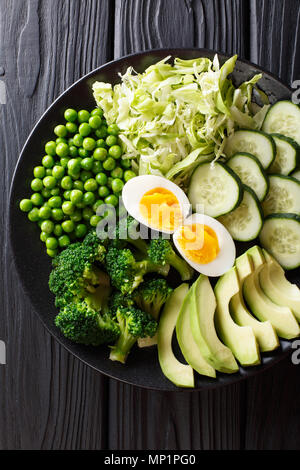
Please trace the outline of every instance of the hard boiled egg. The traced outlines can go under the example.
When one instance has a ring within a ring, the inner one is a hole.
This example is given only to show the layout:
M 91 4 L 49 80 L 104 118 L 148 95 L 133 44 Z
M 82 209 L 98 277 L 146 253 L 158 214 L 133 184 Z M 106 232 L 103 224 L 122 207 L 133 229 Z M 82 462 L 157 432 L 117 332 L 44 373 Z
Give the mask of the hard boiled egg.
M 181 256 L 197 271 L 208 276 L 216 277 L 221 275 L 228 271 L 234 265 L 236 254 L 235 244 L 231 236 L 225 227 L 215 219 L 206 215 L 196 213 L 186 218 L 181 226 L 177 228 L 173 236 L 174 243 Z
M 122 197 L 124 205 L 128 213 L 142 224 L 152 229 L 169 234 L 173 233 L 183 222 L 190 212 L 190 204 L 186 195 L 179 186 L 168 180 L 162 177 L 153 175 L 142 175 L 131 179 L 125 185 L 122 192 Z

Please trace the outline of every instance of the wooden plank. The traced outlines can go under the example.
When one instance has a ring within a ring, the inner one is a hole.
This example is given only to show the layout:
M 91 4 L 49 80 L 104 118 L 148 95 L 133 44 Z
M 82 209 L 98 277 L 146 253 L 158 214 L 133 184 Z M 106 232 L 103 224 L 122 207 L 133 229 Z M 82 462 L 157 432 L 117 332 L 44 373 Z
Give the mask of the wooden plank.
M 110 381 L 109 390 L 109 448 L 114 449 L 238 449 L 242 445 L 240 431 L 244 419 L 241 409 L 244 385 L 237 385 L 220 390 L 201 393 L 181 393 L 169 394 L 147 391 Z M 246 52 L 245 24 L 246 20 L 245 2 L 237 0 L 221 2 L 214 0 L 195 1 L 189 0 L 116 0 L 115 13 L 115 41 L 114 54 L 115 58 L 134 52 L 161 47 L 201 47 L 218 49 L 228 54 L 238 52 L 242 57 Z
M 0 57 L 1 79 L 6 83 L 7 105 L 0 105 L 0 183 L 1 191 L 0 206 L 2 234 L 1 247 L 0 293 L 2 304 L 0 312 L 0 339 L 5 340 L 7 345 L 7 365 L 0 365 L 1 392 L 0 397 L 0 449 L 7 449 L 76 449 L 98 449 L 106 446 L 106 409 L 104 405 L 107 398 L 107 379 L 92 370 L 70 355 L 51 338 L 32 311 L 29 301 L 24 296 L 12 262 L 7 231 L 9 186 L 18 155 L 26 138 L 36 121 L 56 97 L 77 79 L 97 66 L 111 59 L 113 41 L 111 35 L 112 3 L 108 0 L 65 1 L 57 0 L 1 0 L 0 19 Z
M 300 77 L 300 58 L 299 54 L 300 40 L 300 3 L 293 0 L 282 0 L 278 1 L 268 0 L 250 0 L 250 4 L 251 24 L 250 28 L 251 36 L 250 60 L 261 65 L 281 78 L 289 84 Z

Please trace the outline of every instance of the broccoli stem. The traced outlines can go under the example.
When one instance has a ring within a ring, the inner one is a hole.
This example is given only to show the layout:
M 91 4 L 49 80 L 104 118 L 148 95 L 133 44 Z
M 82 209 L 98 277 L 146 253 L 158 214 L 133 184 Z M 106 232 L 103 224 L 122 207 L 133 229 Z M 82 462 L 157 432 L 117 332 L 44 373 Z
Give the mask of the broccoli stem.
M 118 361 L 124 364 L 131 349 L 138 339 L 126 331 L 120 335 L 119 338 L 113 347 L 111 347 L 110 357 L 110 360 L 114 361 Z
M 131 244 L 138 250 L 142 253 L 145 254 L 147 253 L 148 246 L 144 239 L 139 238 L 137 239 L 133 239 L 129 238 L 127 241 Z
M 186 261 L 181 258 L 174 252 L 173 253 L 168 255 L 167 258 L 168 263 L 175 269 L 179 272 L 182 281 L 190 280 L 192 278 L 193 272 L 192 268 L 186 263 Z

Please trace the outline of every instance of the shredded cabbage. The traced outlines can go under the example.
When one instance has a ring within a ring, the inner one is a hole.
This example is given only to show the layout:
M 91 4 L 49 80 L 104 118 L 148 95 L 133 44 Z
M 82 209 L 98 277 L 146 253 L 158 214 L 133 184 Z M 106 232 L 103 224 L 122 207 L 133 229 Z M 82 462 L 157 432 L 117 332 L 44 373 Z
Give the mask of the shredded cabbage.
M 112 87 L 110 83 L 98 82 L 93 83 L 94 96 L 98 106 L 102 108 L 108 124 L 117 123 L 120 129 L 120 139 L 124 150 L 123 159 L 131 158 L 133 166 L 138 169 L 139 174 L 152 174 L 164 176 L 184 186 L 195 166 L 201 161 L 214 161 L 225 157 L 223 150 L 227 139 L 237 128 L 259 129 L 268 108 L 266 96 L 256 85 L 262 75 L 256 75 L 236 88 L 228 77 L 234 70 L 237 58 L 236 54 L 220 67 L 217 55 L 213 60 L 202 58 L 187 60 L 175 58 L 173 65 L 168 62 L 170 57 L 165 58 L 159 62 L 147 68 L 144 73 L 138 74 L 130 66 L 124 75 L 120 75 L 122 82 Z M 259 106 L 252 101 L 253 90 L 257 91 L 263 106 Z

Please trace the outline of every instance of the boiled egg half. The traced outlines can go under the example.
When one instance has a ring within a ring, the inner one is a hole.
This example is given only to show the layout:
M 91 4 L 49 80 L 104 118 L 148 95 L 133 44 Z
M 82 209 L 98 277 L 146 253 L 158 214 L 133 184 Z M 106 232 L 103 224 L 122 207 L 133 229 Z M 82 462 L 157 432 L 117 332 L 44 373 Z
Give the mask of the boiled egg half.
M 197 271 L 208 276 L 214 277 L 222 275 L 232 267 L 235 261 L 236 253 L 235 245 L 231 236 L 225 227 L 215 219 L 207 215 L 195 213 L 186 218 L 183 224 L 178 227 L 173 235 L 174 244 L 182 257 Z
M 142 175 L 131 179 L 125 185 L 122 192 L 122 197 L 124 205 L 128 213 L 138 221 L 144 225 L 160 232 L 168 234 L 174 233 L 177 228 L 182 225 L 184 221 L 190 212 L 190 204 L 186 195 L 179 186 L 163 177 L 152 175 Z

